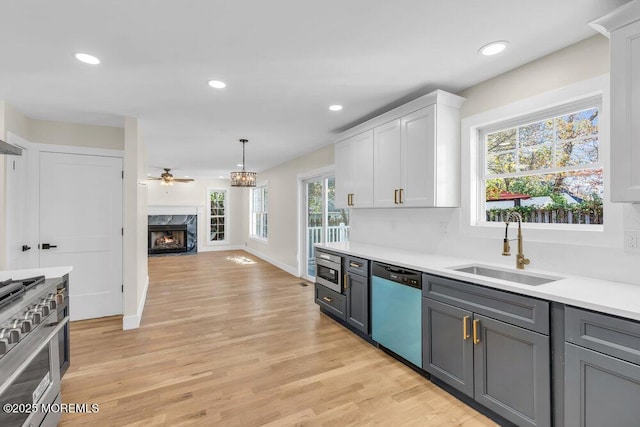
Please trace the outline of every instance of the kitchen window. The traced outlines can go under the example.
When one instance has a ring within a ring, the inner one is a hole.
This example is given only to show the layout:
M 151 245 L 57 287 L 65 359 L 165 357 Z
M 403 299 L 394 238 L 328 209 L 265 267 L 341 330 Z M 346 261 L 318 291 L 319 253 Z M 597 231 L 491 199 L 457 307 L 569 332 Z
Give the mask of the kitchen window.
M 524 222 L 547 225 L 570 224 L 585 226 L 603 226 L 604 170 L 600 154 L 600 125 L 601 97 L 593 97 L 579 102 L 575 102 L 478 129 L 479 178 L 478 183 L 478 223 L 488 223 L 503 222 L 510 211 L 518 211 L 522 216 Z
M 226 243 L 228 239 L 228 222 L 227 217 L 228 195 L 228 190 L 209 189 L 209 213 L 208 217 L 209 233 L 209 243 Z
M 257 187 L 251 190 L 251 237 L 264 240 L 267 240 L 268 236 L 268 189 L 266 184 Z

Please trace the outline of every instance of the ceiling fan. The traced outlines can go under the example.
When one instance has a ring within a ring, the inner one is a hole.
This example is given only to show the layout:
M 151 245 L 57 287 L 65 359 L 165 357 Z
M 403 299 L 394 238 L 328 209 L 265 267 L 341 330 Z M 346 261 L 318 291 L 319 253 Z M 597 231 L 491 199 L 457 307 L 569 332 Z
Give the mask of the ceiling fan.
M 162 185 L 173 185 L 174 182 L 182 182 L 180 183 L 193 182 L 195 179 L 187 178 L 175 178 L 170 172 L 171 168 L 164 168 L 165 173 L 162 173 L 160 177 L 148 177 L 149 180 L 160 180 Z

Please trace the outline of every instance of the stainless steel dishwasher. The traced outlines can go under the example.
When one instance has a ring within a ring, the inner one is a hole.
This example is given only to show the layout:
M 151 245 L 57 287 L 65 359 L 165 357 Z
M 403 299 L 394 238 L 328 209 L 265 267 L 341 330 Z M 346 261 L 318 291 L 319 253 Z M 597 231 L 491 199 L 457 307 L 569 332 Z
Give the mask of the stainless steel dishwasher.
M 372 337 L 374 341 L 405 359 L 418 367 L 422 367 L 422 327 L 421 316 L 422 278 L 420 272 L 375 262 L 372 266 L 372 294 L 371 301 Z

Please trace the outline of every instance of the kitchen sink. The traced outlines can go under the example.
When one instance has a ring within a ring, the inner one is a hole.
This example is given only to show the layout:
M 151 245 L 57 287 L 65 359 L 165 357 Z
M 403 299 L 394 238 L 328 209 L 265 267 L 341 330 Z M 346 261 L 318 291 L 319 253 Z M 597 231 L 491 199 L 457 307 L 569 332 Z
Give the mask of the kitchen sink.
M 541 285 L 563 279 L 559 277 L 550 276 L 505 270 L 493 267 L 478 265 L 470 265 L 466 266 L 451 268 L 456 271 L 508 281 L 533 286 Z

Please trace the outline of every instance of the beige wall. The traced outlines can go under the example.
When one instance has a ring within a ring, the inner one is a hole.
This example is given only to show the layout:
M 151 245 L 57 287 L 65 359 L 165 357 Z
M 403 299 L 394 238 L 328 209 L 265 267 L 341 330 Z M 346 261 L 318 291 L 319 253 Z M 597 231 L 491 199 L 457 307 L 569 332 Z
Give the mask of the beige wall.
M 237 248 L 244 245 L 246 234 L 243 233 L 243 219 L 245 215 L 243 200 L 244 196 L 242 189 L 230 187 L 229 180 L 200 177 L 194 177 L 194 182 L 181 184 L 177 183 L 172 186 L 162 186 L 159 181 L 148 181 L 148 197 L 149 213 L 153 214 L 154 207 L 198 207 L 198 250 L 201 251 Z M 227 216 L 227 222 L 228 243 L 224 245 L 214 244 L 210 246 L 207 242 L 207 222 L 208 188 L 215 189 L 228 190 Z
M 333 165 L 334 161 L 334 154 L 333 145 L 329 145 L 321 149 L 264 172 L 258 173 L 258 183 L 268 181 L 269 197 L 269 220 L 268 239 L 267 243 L 247 238 L 247 249 L 282 268 L 292 271 L 298 271 L 298 216 L 301 209 L 298 191 L 298 175 L 317 169 Z M 246 200 L 245 230 L 249 231 L 248 194 Z
M 80 124 L 64 123 L 32 119 L 26 116 L 10 104 L 0 100 L 0 138 L 6 141 L 10 132 L 32 143 L 50 144 L 122 150 L 124 149 L 124 130 L 120 128 Z M 4 156 L 0 156 L 0 230 L 5 230 L 6 224 L 6 189 L 5 160 Z M 0 234 L 0 269 L 4 269 L 6 265 L 6 249 L 5 232 Z
M 491 79 L 485 81 L 465 90 L 458 94 L 467 99 L 462 107 L 461 116 L 463 118 L 548 91 L 566 86 L 573 83 L 601 75 L 609 72 L 609 39 L 599 34 Z
M 37 143 L 78 146 L 119 150 L 124 150 L 124 129 L 115 127 L 56 122 L 44 120 L 29 119 L 28 128 L 28 136 L 24 137 L 31 142 Z

